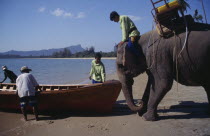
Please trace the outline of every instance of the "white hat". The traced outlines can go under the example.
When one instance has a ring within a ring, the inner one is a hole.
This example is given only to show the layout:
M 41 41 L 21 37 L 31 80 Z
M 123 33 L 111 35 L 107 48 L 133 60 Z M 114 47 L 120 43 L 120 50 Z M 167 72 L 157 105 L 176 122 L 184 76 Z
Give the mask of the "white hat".
M 7 69 L 7 66 L 2 66 L 3 71 L 4 70 Z
M 24 70 L 33 71 L 26 66 L 22 66 L 24 67 L 21 67 L 20 71 L 26 71 Z

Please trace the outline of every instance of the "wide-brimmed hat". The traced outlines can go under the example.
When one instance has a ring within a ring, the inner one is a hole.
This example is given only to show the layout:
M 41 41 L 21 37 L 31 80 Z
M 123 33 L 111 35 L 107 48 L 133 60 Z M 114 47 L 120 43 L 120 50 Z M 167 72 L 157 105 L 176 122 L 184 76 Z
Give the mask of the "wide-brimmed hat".
M 24 66 L 22 67 L 21 67 L 20 71 L 33 71 L 26 66 Z
M 4 70 L 7 69 L 7 66 L 2 66 L 3 71 Z

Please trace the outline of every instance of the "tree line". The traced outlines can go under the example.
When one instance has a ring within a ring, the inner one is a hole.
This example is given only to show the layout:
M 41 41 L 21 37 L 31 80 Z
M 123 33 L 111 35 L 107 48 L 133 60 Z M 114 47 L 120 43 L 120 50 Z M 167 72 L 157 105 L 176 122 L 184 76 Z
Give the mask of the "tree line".
M 40 56 L 31 56 L 33 55 L 28 56 L 12 55 L 1 55 L 0 53 L 0 58 L 85 58 L 94 57 L 96 52 L 95 53 L 95 49 L 92 45 L 90 48 L 86 48 L 85 51 L 79 52 L 73 54 L 70 49 L 66 48 L 63 49 L 63 50 L 55 52 L 51 55 L 47 56 L 44 55 Z M 100 52 L 102 55 L 102 57 L 116 57 L 116 52 L 112 51 L 113 52 Z
M 95 49 L 92 45 L 90 48 L 86 48 L 85 51 L 81 52 L 78 52 L 74 54 L 72 54 L 71 50 L 70 50 L 66 48 L 64 48 L 64 50 L 56 52 L 53 53 L 52 56 L 49 57 L 56 58 L 83 58 L 94 57 L 96 52 L 95 53 Z M 116 57 L 116 52 L 112 51 L 113 52 L 99 52 L 101 53 L 103 57 Z

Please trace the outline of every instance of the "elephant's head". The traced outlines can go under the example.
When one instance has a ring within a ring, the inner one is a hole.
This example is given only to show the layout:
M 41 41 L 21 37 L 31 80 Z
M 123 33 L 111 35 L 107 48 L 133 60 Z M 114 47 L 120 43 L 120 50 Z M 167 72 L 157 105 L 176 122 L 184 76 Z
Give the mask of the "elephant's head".
M 137 57 L 126 48 L 127 44 L 128 43 L 124 43 L 124 44 L 118 47 L 117 50 L 117 57 L 116 61 L 117 69 L 117 73 L 120 81 L 122 85 L 122 89 L 127 103 L 129 107 L 132 111 L 140 111 L 143 105 L 141 104 L 140 106 L 136 106 L 134 103 L 132 91 L 132 86 L 134 81 L 133 78 L 146 71 L 147 65 L 146 67 L 146 62 L 145 57 L 143 54 L 142 50 L 140 50 L 141 56 Z

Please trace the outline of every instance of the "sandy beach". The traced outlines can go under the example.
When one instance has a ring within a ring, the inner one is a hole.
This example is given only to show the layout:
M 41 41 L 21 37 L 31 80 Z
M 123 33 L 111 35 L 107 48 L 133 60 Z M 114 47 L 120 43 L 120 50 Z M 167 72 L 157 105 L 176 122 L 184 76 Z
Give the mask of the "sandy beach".
M 69 135 L 74 136 L 144 136 L 210 136 L 210 117 L 207 113 L 207 97 L 205 92 L 202 87 L 189 87 L 183 86 L 174 82 L 173 87 L 171 90 L 164 98 L 161 102 L 158 108 L 158 113 L 160 117 L 160 120 L 153 122 L 145 121 L 135 113 L 130 111 L 126 105 L 124 97 L 121 91 L 112 113 L 100 115 L 100 114 L 93 115 L 80 113 L 55 113 L 48 115 L 40 115 L 40 120 L 35 122 L 33 114 L 29 114 L 28 117 L 29 121 L 26 122 L 22 120 L 21 121 L 22 115 L 20 112 L 12 112 L 0 111 L 0 136 L 65 136 Z M 144 74 L 134 79 L 135 83 L 133 87 L 134 89 L 134 99 L 141 99 L 144 90 L 147 82 L 147 78 L 146 74 Z M 118 79 L 117 75 L 113 74 L 114 75 L 108 75 L 107 79 Z

